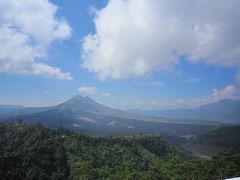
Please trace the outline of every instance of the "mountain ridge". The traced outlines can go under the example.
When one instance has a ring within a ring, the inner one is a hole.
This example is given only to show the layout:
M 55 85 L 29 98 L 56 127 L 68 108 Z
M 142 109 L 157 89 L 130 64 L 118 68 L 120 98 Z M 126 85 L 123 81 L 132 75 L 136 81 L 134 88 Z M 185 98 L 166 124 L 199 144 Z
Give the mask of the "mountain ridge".
M 25 108 L 0 116 L 1 121 L 16 121 L 20 119 L 27 123 L 35 123 L 40 122 L 47 127 L 51 127 L 55 128 L 61 126 L 65 127 L 72 130 L 99 133 L 129 133 L 152 132 L 179 133 L 187 134 L 190 133 L 199 133 L 213 127 L 217 125 L 217 124 L 197 122 L 191 121 L 177 121 L 164 118 L 130 114 L 123 111 L 111 108 L 100 104 L 88 97 L 76 96 L 68 100 L 63 103 L 51 107 L 35 108 Z
M 183 108 L 175 109 L 153 110 L 126 110 L 126 112 L 134 114 L 138 114 L 154 116 L 159 116 L 167 118 L 182 119 L 203 120 L 209 121 L 213 121 L 227 123 L 240 123 L 240 100 L 226 99 L 224 99 L 217 102 L 206 104 L 196 108 L 191 109 Z

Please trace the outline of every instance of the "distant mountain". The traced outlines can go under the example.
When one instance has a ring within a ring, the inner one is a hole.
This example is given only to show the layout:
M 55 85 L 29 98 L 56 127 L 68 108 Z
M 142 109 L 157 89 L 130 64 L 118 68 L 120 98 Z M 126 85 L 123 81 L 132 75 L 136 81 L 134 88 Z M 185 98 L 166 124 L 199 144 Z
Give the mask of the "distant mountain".
M 129 114 L 124 111 L 111 108 L 98 103 L 88 97 L 83 97 L 79 95 L 77 95 L 70 99 L 65 102 L 55 106 L 49 107 L 22 108 L 16 109 L 10 113 L 2 115 L 1 118 L 16 117 L 16 116 L 31 115 L 38 113 L 45 112 L 51 112 L 52 116 L 54 114 L 53 112 L 60 115 L 60 114 L 65 117 L 77 118 L 78 119 L 83 117 L 84 113 L 90 113 L 95 115 L 104 116 L 111 116 L 124 118 L 128 118 L 139 119 L 147 120 L 146 118 L 144 119 L 143 116 L 133 115 L 134 114 Z
M 198 134 L 206 131 L 216 126 L 215 125 L 205 123 L 205 124 L 193 122 L 187 122 L 170 120 L 165 118 L 130 114 L 123 111 L 111 108 L 100 104 L 88 97 L 76 96 L 67 101 L 58 105 L 52 107 L 34 108 L 26 108 L 20 109 L 10 113 L 0 116 L 1 121 L 16 121 L 19 119 L 23 119 L 24 122 L 29 123 L 35 123 L 40 122 L 47 127 L 51 127 L 55 128 L 60 126 L 64 126 L 66 128 L 74 130 L 91 133 L 99 133 L 103 134 L 110 133 L 118 134 L 146 132 L 157 132 L 179 134 Z
M 24 106 L 16 105 L 0 105 L 0 115 L 12 112 L 18 109 L 22 109 L 23 107 Z
M 240 123 L 240 100 L 237 100 L 225 99 L 218 102 L 204 105 L 197 108 L 191 109 L 177 109 L 157 110 L 130 110 L 126 111 L 126 112 L 134 114 L 138 114 L 154 116 L 159 116 L 167 118 L 181 119 L 202 120 L 213 121 L 227 123 Z
M 88 97 L 83 97 L 78 95 L 74 97 L 65 102 L 54 107 L 54 109 L 58 109 L 60 111 L 69 111 L 67 112 L 71 114 L 71 116 L 76 116 L 74 117 L 81 118 L 82 116 L 82 111 L 99 115 L 109 116 L 120 117 L 125 117 L 132 118 L 137 117 L 123 111 L 111 108 L 98 103 L 90 98 Z

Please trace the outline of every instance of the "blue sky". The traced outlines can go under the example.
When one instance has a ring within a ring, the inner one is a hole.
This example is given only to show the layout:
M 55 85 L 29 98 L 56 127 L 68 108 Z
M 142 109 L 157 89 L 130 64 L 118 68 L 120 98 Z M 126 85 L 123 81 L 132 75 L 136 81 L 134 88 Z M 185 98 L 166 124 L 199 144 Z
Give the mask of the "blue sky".
M 100 103 L 117 108 L 126 109 L 140 108 L 145 109 L 157 109 L 183 107 L 193 107 L 227 98 L 239 99 L 239 89 L 240 43 L 237 33 L 240 29 L 240 24 L 236 16 L 240 14 L 234 7 L 238 5 L 238 1 L 231 0 L 227 3 L 221 4 L 214 0 L 211 4 L 206 1 L 193 0 L 193 4 L 185 2 L 180 5 L 175 1 L 151 1 L 143 0 L 138 3 L 133 0 L 114 0 L 110 1 L 104 0 L 74 0 L 62 1 L 54 0 L 48 1 L 40 0 L 30 3 L 26 0 L 21 5 L 11 0 L 7 2 L 0 2 L 0 21 L 0 45 L 2 53 L 0 53 L 0 104 L 21 104 L 25 106 L 43 106 L 54 105 L 64 101 L 78 94 L 91 97 Z M 219 12 L 213 13 L 211 7 L 218 3 Z M 33 21 L 30 16 L 38 16 Z M 195 12 L 190 19 L 188 14 Z M 52 23 L 45 23 L 46 18 Z M 28 10 L 35 8 L 37 12 Z M 15 15 L 20 11 L 20 15 Z

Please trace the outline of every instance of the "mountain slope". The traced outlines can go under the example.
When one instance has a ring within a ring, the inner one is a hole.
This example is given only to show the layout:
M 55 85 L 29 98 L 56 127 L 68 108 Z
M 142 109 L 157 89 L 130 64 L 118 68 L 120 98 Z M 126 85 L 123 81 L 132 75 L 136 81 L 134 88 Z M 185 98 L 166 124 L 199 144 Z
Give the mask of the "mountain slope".
M 198 135 L 189 139 L 185 141 L 186 142 L 180 145 L 187 150 L 191 151 L 197 155 L 204 156 L 209 156 L 214 154 L 221 149 L 228 148 L 234 149 L 235 151 L 240 152 L 240 125 L 235 125 L 231 126 L 222 126 L 212 130 L 206 133 Z
M 225 99 L 218 102 L 204 105 L 194 109 L 178 109 L 158 110 L 152 110 L 148 111 L 140 110 L 129 110 L 127 111 L 128 113 L 139 114 L 155 116 L 159 116 L 167 118 L 181 119 L 202 120 L 214 121 L 218 122 L 229 123 L 240 123 L 240 100 L 237 100 Z
M 63 115 L 64 117 L 67 116 L 73 118 L 81 118 L 84 113 L 97 115 L 100 116 L 107 116 L 120 118 L 124 118 L 141 120 L 148 121 L 148 120 L 155 121 L 153 120 L 157 121 L 166 120 L 162 118 L 154 118 L 135 115 L 127 113 L 124 111 L 111 108 L 98 103 L 88 97 L 84 97 L 77 95 L 70 99 L 65 102 L 55 106 L 50 107 L 32 108 L 23 108 L 1 116 L 1 119 L 5 118 L 21 116 L 31 115 L 36 113 L 53 112 Z
M 233 126 L 226 126 L 220 127 L 216 129 L 210 131 L 202 135 L 197 136 L 194 140 L 194 143 L 202 144 L 206 145 L 210 145 L 215 146 L 221 148 L 232 148 L 240 152 L 240 125 L 235 125 Z
M 187 123 L 179 121 L 172 121 L 163 118 L 129 114 L 123 111 L 110 108 L 100 104 L 89 98 L 90 97 L 75 96 L 69 100 L 56 106 L 51 107 L 39 108 L 25 108 L 2 116 L 2 119 L 6 121 L 16 121 L 19 119 L 23 119 L 27 123 L 35 123 L 40 122 L 44 125 L 48 127 L 56 127 L 63 126 L 69 129 L 75 130 L 79 130 L 90 133 L 102 133 L 106 134 L 110 133 L 119 134 L 133 133 L 148 132 L 157 132 L 179 134 L 198 134 L 206 131 L 214 127 L 215 125 L 204 123 L 206 124 L 199 124 L 195 122 L 189 122 Z

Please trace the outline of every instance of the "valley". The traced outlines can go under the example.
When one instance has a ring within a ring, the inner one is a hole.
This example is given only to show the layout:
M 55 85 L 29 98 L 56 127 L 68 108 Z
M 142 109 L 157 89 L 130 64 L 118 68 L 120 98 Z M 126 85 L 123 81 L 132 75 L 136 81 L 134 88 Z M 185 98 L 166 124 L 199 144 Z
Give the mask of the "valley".
M 122 134 L 155 133 L 160 133 L 180 136 L 189 135 L 194 135 L 204 133 L 220 125 L 218 122 L 190 120 L 181 120 L 145 115 L 133 114 L 120 110 L 111 108 L 100 104 L 88 97 L 76 96 L 63 103 L 52 107 L 36 108 L 23 108 L 11 111 L 11 112 L 0 115 L 0 120 L 6 122 L 16 122 L 21 118 L 24 122 L 32 124 L 40 122 L 42 124 L 47 127 L 56 128 L 60 126 L 71 130 L 85 132 L 85 133 L 102 134 Z
M 53 107 L 29 108 L 20 107 L 9 109 L 0 115 L 0 133 L 2 138 L 0 142 L 1 161 L 0 166 L 0 177 L 7 179 L 19 179 L 26 177 L 29 179 L 37 177 L 41 179 L 117 179 L 160 179 L 164 178 L 177 179 L 189 179 L 200 178 L 204 179 L 208 178 L 215 179 L 226 177 L 240 176 L 240 167 L 238 158 L 240 163 L 240 125 L 234 125 L 234 123 L 203 120 L 188 120 L 170 118 L 151 115 L 144 115 L 131 113 L 101 105 L 88 97 L 76 96 L 66 101 Z M 6 164 L 8 173 L 4 173 Z

